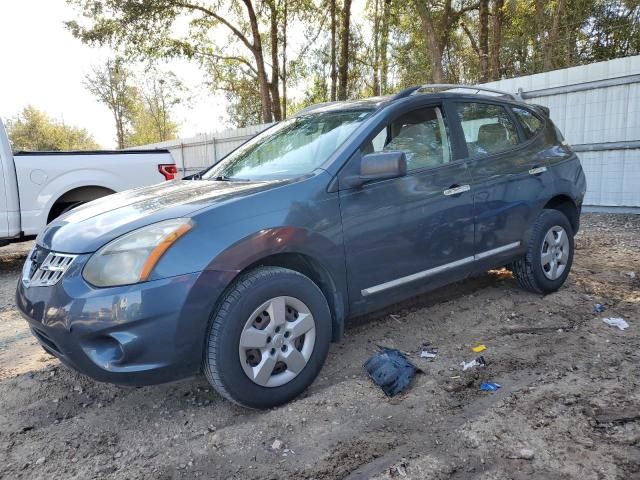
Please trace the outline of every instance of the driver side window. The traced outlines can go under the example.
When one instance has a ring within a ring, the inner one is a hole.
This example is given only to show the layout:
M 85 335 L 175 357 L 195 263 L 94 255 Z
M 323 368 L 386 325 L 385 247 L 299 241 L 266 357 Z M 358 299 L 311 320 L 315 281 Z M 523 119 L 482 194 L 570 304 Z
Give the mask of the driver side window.
M 445 123 L 439 107 L 426 107 L 405 114 L 383 127 L 373 139 L 362 146 L 362 154 L 385 151 L 401 151 L 405 153 L 408 171 L 433 167 L 448 163 L 451 157 L 451 152 Z

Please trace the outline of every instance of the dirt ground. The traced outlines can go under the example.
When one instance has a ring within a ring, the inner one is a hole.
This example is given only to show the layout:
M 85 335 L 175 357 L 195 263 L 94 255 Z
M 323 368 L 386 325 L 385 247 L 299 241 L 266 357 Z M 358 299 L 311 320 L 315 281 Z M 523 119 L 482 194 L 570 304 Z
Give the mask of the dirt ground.
M 15 308 L 13 293 L 28 245 L 0 248 L 0 478 L 112 478 L 116 479 L 229 478 L 330 478 L 496 479 L 640 479 L 640 216 L 583 215 L 573 270 L 564 289 L 545 297 L 521 291 L 507 270 L 495 271 L 444 289 L 351 324 L 342 343 L 332 346 L 328 362 L 311 388 L 300 398 L 286 406 L 262 412 L 244 410 L 220 398 L 201 377 L 169 385 L 141 388 L 125 388 L 95 382 L 66 368 L 36 346 Z M 366 376 L 361 364 L 376 350 L 376 344 L 394 347 L 411 354 L 412 359 L 422 370 L 408 391 L 390 400 Z M 478 341 L 486 345 L 486 367 L 462 371 L 459 363 L 478 356 L 470 350 Z M 431 362 L 416 355 L 424 341 L 438 347 L 438 357 Z M 622 316 L 630 325 L 624 332 L 603 323 L 602 317 Z M 478 385 L 488 379 L 503 385 L 497 392 L 481 392 Z M 591 313 L 595 302 L 607 306 L 605 313 Z

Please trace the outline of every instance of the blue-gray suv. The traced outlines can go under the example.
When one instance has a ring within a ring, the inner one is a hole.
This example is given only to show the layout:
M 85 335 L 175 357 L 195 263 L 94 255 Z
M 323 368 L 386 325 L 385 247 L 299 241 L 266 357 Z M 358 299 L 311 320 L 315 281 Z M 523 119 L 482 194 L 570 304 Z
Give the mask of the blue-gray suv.
M 98 380 L 135 386 L 171 381 L 204 372 L 211 385 L 225 397 L 246 407 L 265 408 L 288 402 L 311 384 L 324 363 L 330 342 L 340 340 L 346 320 L 494 267 L 507 266 L 524 289 L 543 294 L 558 290 L 569 275 L 586 183 L 580 162 L 549 118 L 548 109 L 519 101 L 517 97 L 461 88 L 445 90 L 425 86 L 406 89 L 395 96 L 317 105 L 275 125 L 244 144 L 214 166 L 190 178 L 119 193 L 75 208 L 45 227 L 27 258 L 17 290 L 17 303 L 41 345 L 67 365 Z

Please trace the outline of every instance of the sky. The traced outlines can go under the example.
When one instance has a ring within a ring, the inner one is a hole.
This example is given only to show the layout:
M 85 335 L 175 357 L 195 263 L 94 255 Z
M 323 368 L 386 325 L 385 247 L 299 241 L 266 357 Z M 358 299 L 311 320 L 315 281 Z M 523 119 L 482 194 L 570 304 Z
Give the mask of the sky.
M 114 148 L 116 144 L 114 123 L 108 108 L 100 103 L 83 87 L 83 81 L 93 65 L 101 64 L 113 53 L 109 49 L 86 46 L 72 36 L 66 29 L 63 22 L 76 18 L 76 12 L 63 0 L 0 0 L 0 46 L 2 66 L 0 70 L 0 118 L 6 119 L 15 116 L 28 104 L 67 124 L 86 128 L 103 148 Z M 203 74 L 195 65 L 182 61 L 175 61 L 167 66 L 191 89 L 192 104 L 176 111 L 176 119 L 180 124 L 180 137 L 188 137 L 200 133 L 227 129 L 225 99 L 211 94 L 202 86 Z

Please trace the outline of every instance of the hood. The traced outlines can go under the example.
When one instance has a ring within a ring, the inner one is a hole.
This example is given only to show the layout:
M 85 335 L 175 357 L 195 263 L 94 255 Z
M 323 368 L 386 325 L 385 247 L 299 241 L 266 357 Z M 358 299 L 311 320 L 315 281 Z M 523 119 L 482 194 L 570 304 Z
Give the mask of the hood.
M 247 195 L 270 189 L 283 183 L 281 181 L 257 182 L 187 181 L 177 180 L 131 190 L 107 196 L 78 207 L 50 223 L 37 237 L 37 244 L 53 251 L 67 253 L 91 253 L 118 236 L 149 224 L 171 218 L 186 217 L 203 208 L 218 205 Z

